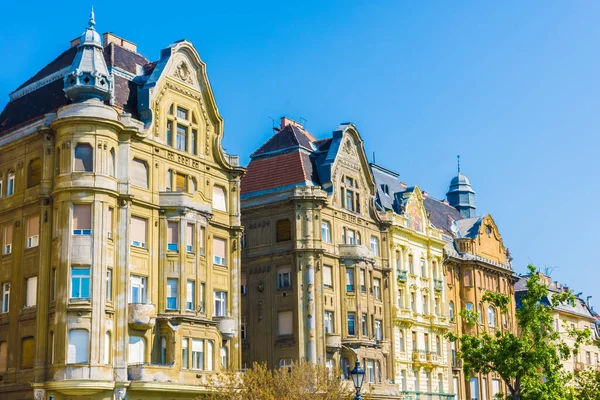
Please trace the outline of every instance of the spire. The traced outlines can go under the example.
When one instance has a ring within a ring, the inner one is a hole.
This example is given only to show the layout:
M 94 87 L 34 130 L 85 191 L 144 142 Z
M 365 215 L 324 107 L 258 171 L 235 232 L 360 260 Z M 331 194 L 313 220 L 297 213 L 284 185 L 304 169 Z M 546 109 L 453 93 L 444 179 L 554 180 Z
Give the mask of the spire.
M 94 10 L 93 5 L 91 9 L 90 18 L 88 24 L 90 29 L 94 30 L 95 21 L 94 16 Z
M 449 204 L 454 207 L 466 218 L 471 218 L 476 216 L 476 210 L 474 196 L 475 192 L 471 187 L 469 179 L 460 172 L 460 155 L 457 155 L 457 175 L 452 179 L 448 190 L 446 194 L 447 198 Z
M 101 36 L 95 29 L 95 15 L 92 7 L 87 27 L 80 39 L 78 50 L 68 71 L 64 78 L 64 90 L 68 97 L 75 102 L 83 101 L 94 98 L 103 101 L 110 100 L 112 93 L 112 77 L 109 73 L 104 57 Z

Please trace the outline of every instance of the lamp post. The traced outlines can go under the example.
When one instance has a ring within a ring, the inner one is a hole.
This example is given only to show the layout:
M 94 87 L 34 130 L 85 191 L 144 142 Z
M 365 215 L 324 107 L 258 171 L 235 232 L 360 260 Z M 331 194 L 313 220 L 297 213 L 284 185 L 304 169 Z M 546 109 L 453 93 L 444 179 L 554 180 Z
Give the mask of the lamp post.
M 360 391 L 363 384 L 365 373 L 364 369 L 361 368 L 360 364 L 357 360 L 354 369 L 350 372 L 356 391 L 355 400 L 361 400 L 362 398 Z

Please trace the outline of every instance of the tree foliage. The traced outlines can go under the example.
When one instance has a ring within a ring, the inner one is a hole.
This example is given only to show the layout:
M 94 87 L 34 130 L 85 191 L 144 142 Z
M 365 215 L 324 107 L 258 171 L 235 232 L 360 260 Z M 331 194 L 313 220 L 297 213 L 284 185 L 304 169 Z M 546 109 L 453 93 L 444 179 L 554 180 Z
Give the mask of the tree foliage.
M 272 370 L 268 369 L 265 364 L 254 363 L 251 368 L 242 373 L 234 371 L 226 371 L 216 374 L 213 384 L 214 391 L 207 397 L 211 400 L 275 400 L 279 399 L 296 400 L 316 399 L 321 400 L 351 400 L 355 392 L 352 383 L 344 380 L 333 374 L 326 367 L 306 362 L 301 362 L 289 367 Z
M 571 398 L 571 390 L 566 384 L 570 378 L 563 372 L 561 360 L 566 358 L 578 350 L 578 346 L 585 340 L 586 332 L 575 330 L 570 333 L 576 344 L 572 349 L 562 341 L 559 333 L 554 330 L 553 325 L 552 308 L 562 303 L 575 301 L 573 295 L 567 292 L 555 293 L 550 297 L 551 305 L 543 301 L 548 298 L 548 288 L 542 283 L 533 266 L 529 264 L 530 276 L 527 281 L 527 293 L 521 297 L 521 304 L 516 313 L 519 336 L 507 331 L 496 331 L 493 336 L 484 331 L 473 335 L 469 334 L 458 336 L 452 333 L 448 335 L 449 340 L 460 342 L 459 357 L 463 358 L 463 367 L 466 374 L 487 373 L 496 372 L 506 384 L 509 389 L 508 399 L 517 400 L 563 400 Z M 496 307 L 503 314 L 508 312 L 511 299 L 501 293 L 486 292 L 482 300 Z M 463 318 L 474 319 L 473 312 L 467 315 L 462 311 Z

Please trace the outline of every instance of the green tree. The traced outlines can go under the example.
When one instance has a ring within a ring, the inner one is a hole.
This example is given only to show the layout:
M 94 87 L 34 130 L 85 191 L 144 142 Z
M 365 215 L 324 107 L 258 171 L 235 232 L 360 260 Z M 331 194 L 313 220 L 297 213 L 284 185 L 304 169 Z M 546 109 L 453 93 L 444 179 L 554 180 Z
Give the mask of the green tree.
M 600 372 L 592 368 L 588 368 L 575 374 L 573 378 L 573 392 L 571 398 L 573 400 L 596 400 L 600 399 Z
M 463 367 L 466 374 L 497 372 L 509 389 L 508 400 L 568 400 L 572 394 L 571 389 L 566 384 L 570 378 L 563 371 L 561 360 L 570 356 L 573 352 L 577 352 L 579 344 L 584 340 L 586 334 L 581 331 L 573 332 L 575 339 L 575 345 L 572 349 L 562 341 L 558 332 L 554 331 L 553 325 L 552 309 L 561 303 L 574 301 L 574 296 L 568 292 L 554 293 L 550 299 L 550 306 L 543 301 L 548 298 L 548 288 L 542 283 L 533 266 L 529 265 L 530 277 L 527 281 L 527 294 L 521 297 L 521 304 L 516 313 L 519 336 L 507 331 L 497 331 L 493 336 L 486 332 L 458 336 L 452 333 L 448 334 L 449 340 L 460 342 L 459 357 L 463 359 Z M 486 292 L 482 300 L 495 306 L 505 315 L 512 300 L 507 296 L 492 292 Z M 466 319 L 474 319 L 471 311 L 463 310 L 460 315 Z
M 306 362 L 296 363 L 291 367 L 272 370 L 268 369 L 265 364 L 254 363 L 251 368 L 242 373 L 234 371 L 225 371 L 217 374 L 214 378 L 213 385 L 213 392 L 207 397 L 211 400 L 276 400 L 280 399 L 295 400 L 315 399 L 320 400 L 351 400 L 355 392 L 352 383 L 344 380 L 329 371 L 326 367 Z M 363 398 L 368 399 L 369 395 Z

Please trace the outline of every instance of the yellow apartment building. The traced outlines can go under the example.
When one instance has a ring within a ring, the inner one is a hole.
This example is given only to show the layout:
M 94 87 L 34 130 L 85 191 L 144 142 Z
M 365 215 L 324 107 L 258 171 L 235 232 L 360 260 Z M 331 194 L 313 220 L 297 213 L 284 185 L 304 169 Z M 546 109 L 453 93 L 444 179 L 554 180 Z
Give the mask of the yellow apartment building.
M 239 192 L 243 171 L 236 157 L 225 154 L 222 148 L 223 127 L 202 60 L 191 43 L 179 40 L 161 51 L 159 60 L 151 62 L 137 52 L 135 44 L 109 33 L 101 36 L 96 30 L 93 12 L 83 35 L 70 42 L 70 47 L 13 92 L 0 118 L 0 399 L 58 399 L 198 398 L 211 389 L 209 383 L 216 370 L 241 367 L 239 329 L 241 231 Z

